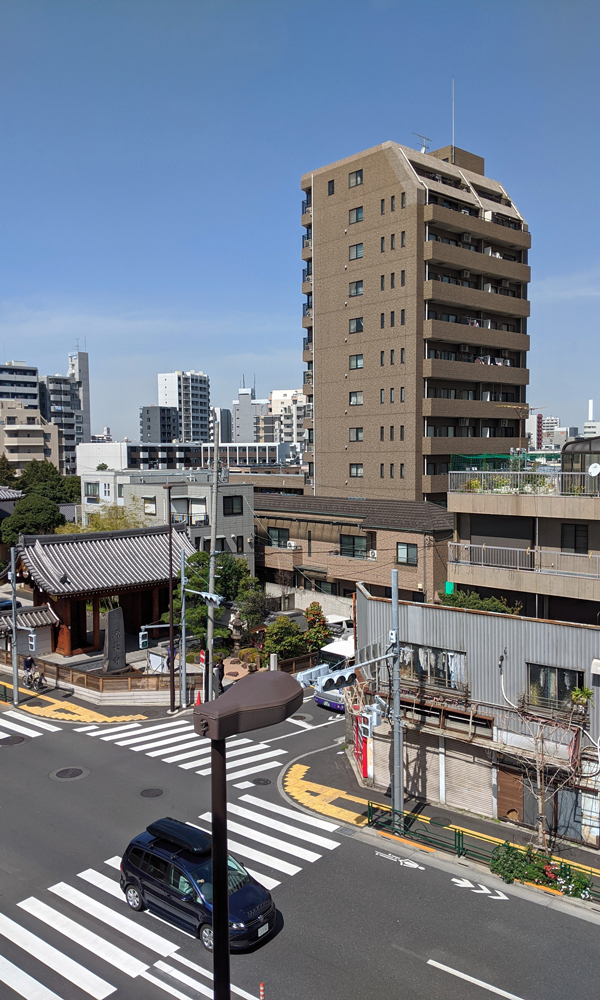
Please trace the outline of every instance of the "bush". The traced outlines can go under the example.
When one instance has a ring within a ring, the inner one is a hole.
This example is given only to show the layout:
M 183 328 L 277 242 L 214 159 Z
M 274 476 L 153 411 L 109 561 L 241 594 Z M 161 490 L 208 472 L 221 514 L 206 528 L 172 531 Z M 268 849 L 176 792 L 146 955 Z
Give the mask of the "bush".
M 301 655 L 306 652 L 306 645 L 305 638 L 297 622 L 291 620 L 284 616 L 279 616 L 276 621 L 267 627 L 265 640 L 262 652 L 267 656 L 275 652 L 281 660 Z
M 438 593 L 442 605 L 463 608 L 473 610 L 481 610 L 513 615 L 520 615 L 522 608 L 522 604 L 518 603 L 513 606 L 509 606 L 505 598 L 501 598 L 491 597 L 483 598 L 475 591 L 458 591 L 453 594 Z
M 592 881 L 586 874 L 577 870 L 572 870 L 570 866 L 562 862 L 551 862 L 545 854 L 535 852 L 530 845 L 524 850 L 514 847 L 508 841 L 494 849 L 490 865 L 490 870 L 501 877 L 505 883 L 510 884 L 516 881 L 532 883 L 554 889 L 562 893 L 576 898 L 587 899 L 591 898 Z
M 65 524 L 65 520 L 56 503 L 45 497 L 33 493 L 17 501 L 12 515 L 5 519 L 2 523 L 2 540 L 6 545 L 13 546 L 17 544 L 19 535 L 24 534 L 34 535 L 54 533 L 55 528 Z
M 303 612 L 308 624 L 308 629 L 305 635 L 305 641 L 307 650 L 312 652 L 319 650 L 325 645 L 331 641 L 331 633 L 328 626 L 320 604 L 317 602 L 312 602 Z

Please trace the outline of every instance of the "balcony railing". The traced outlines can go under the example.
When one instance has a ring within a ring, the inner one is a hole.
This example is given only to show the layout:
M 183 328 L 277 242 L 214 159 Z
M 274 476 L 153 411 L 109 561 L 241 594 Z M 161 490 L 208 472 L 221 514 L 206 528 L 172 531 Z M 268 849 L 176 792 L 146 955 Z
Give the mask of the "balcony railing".
M 304 337 L 302 342 L 303 344 L 303 351 L 309 350 L 313 351 L 313 341 L 307 337 Z
M 308 385 L 313 385 L 313 371 L 305 371 L 303 374 L 303 384 Z
M 302 281 L 303 283 L 308 281 L 312 282 L 312 270 L 310 273 L 307 268 L 303 268 L 305 269 L 302 269 Z
M 311 203 L 307 200 L 303 200 L 302 203 L 302 215 L 306 214 L 308 212 L 312 212 L 312 207 Z
M 449 493 L 477 493 L 572 496 L 582 495 L 593 496 L 600 496 L 600 477 L 592 477 L 585 473 L 568 473 L 558 470 L 541 472 L 531 471 L 470 471 L 450 472 L 449 477 Z
M 192 527 L 199 526 L 205 526 L 209 525 L 209 517 L 206 515 L 195 515 L 172 513 L 171 520 L 173 524 L 181 525 L 184 524 Z
M 308 303 L 304 303 L 302 313 L 303 317 L 312 317 L 312 306 L 307 304 Z
M 377 557 L 376 550 L 360 550 L 341 548 L 343 549 L 338 548 L 328 552 L 328 555 L 337 557 L 366 560 L 376 560 Z
M 523 549 L 454 542 L 448 544 L 448 562 L 452 564 L 465 564 L 469 565 L 553 575 L 580 577 L 600 580 L 600 555 L 568 553 L 552 550 L 532 547 Z

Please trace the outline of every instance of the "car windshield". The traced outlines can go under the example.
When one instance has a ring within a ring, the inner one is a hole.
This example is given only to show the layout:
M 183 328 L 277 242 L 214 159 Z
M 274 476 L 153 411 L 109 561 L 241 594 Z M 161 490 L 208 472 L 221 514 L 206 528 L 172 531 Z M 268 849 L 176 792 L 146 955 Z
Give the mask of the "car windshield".
M 195 865 L 188 863 L 188 870 L 194 879 L 200 891 L 208 903 L 212 902 L 212 863 L 210 858 L 201 864 Z M 246 870 L 229 854 L 228 859 L 228 877 L 229 895 L 233 894 L 249 882 L 250 878 Z

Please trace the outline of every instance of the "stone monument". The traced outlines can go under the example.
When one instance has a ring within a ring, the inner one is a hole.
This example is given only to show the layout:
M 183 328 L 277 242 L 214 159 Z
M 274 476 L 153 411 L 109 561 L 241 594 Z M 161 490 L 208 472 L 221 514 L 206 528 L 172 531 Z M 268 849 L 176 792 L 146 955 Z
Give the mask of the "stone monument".
M 106 621 L 104 647 L 102 671 L 106 673 L 123 671 L 126 667 L 125 631 L 124 630 L 123 611 L 120 606 L 107 612 Z

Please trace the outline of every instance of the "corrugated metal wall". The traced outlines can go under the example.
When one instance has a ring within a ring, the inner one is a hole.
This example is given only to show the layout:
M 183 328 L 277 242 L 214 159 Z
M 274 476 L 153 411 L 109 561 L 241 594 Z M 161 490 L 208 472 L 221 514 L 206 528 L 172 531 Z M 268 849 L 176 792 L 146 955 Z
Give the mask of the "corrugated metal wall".
M 596 741 L 600 735 L 600 677 L 591 675 L 591 660 L 600 657 L 600 628 L 557 623 L 431 605 L 399 603 L 400 641 L 442 648 L 466 653 L 468 681 L 473 702 L 479 701 L 505 708 L 500 686 L 499 657 L 504 653 L 504 677 L 507 697 L 514 702 L 525 692 L 527 683 L 527 662 L 585 671 L 585 684 L 594 689 L 594 700 L 589 709 L 590 733 Z M 359 584 L 356 596 L 358 662 L 386 651 L 387 634 L 391 624 L 391 601 L 366 597 Z M 374 652 L 379 640 L 380 648 Z M 365 648 L 371 646 L 368 655 Z

